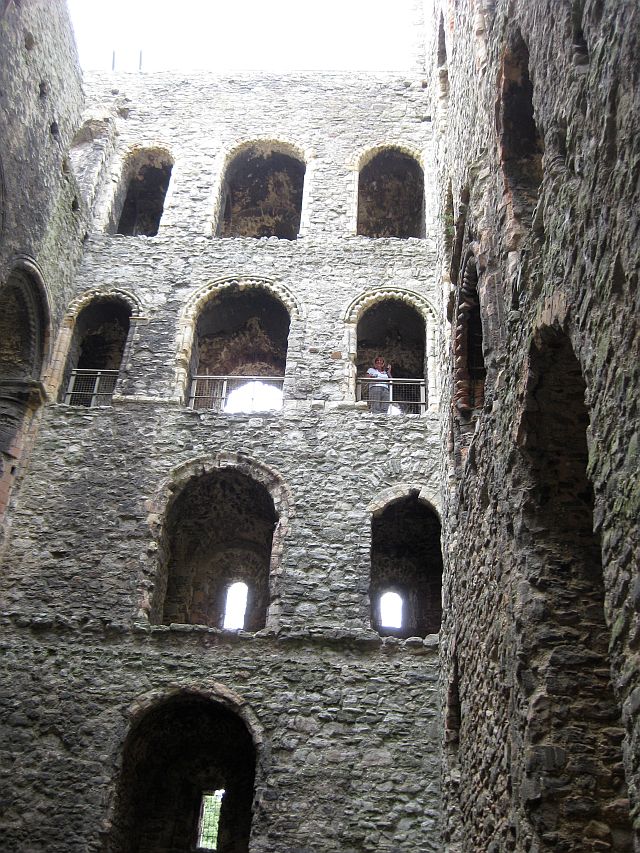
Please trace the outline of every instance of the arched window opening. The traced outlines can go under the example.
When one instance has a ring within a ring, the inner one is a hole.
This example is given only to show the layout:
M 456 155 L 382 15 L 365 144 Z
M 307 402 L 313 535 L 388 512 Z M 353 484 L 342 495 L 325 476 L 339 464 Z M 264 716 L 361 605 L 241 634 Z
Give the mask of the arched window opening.
M 482 323 L 478 290 L 478 276 L 477 267 L 474 257 L 469 257 L 466 262 L 458 295 L 454 347 L 454 375 L 455 379 L 454 402 L 457 411 L 465 416 L 469 416 L 481 409 L 484 403 L 484 397 L 486 374 L 483 351 Z
M 24 269 L 14 269 L 0 288 L 0 402 L 0 516 L 6 508 L 21 456 L 24 432 L 32 417 L 44 400 L 40 379 L 44 358 L 48 326 L 47 309 L 36 281 Z
M 297 238 L 300 228 L 304 179 L 306 167 L 302 161 L 270 146 L 255 145 L 244 150 L 236 156 L 227 169 L 222 209 L 218 231 L 221 237 L 276 237 L 293 241 Z
M 449 95 L 449 86 L 448 63 L 444 23 L 444 17 L 441 11 L 438 32 L 438 44 L 437 57 L 438 75 L 440 90 L 440 97 L 446 106 Z
M 248 595 L 248 587 L 246 583 L 241 582 L 237 582 L 230 585 L 227 589 L 226 601 L 223 624 L 223 628 L 229 630 L 243 629 L 244 627 Z
M 230 627 L 225 622 L 229 607 L 229 590 L 234 588 L 233 597 L 246 585 L 246 603 L 241 627 L 248 631 L 257 631 L 265 626 L 269 601 L 269 579 L 273 534 L 277 519 L 273 501 L 266 488 L 236 469 L 220 469 L 194 478 L 184 489 L 171 506 L 164 531 L 161 562 L 157 585 L 159 591 L 167 590 L 151 620 L 164 623 L 196 624 L 219 628 Z
M 126 192 L 115 233 L 130 236 L 145 236 L 152 237 L 157 235 L 164 207 L 165 196 L 169 185 L 173 163 L 166 152 L 157 150 L 145 150 L 132 157 L 126 171 Z
M 275 410 L 281 408 L 289 329 L 289 315 L 282 303 L 260 288 L 228 290 L 207 304 L 197 321 L 191 358 L 189 406 L 198 409 L 212 409 L 229 413 Z
M 520 32 L 516 31 L 510 41 L 503 61 L 502 84 L 502 97 L 499 122 L 499 130 L 501 141 L 501 156 L 507 191 L 510 196 L 514 216 L 530 226 L 542 179 L 542 163 L 543 145 L 535 120 L 533 102 L 533 86 L 529 74 L 529 52 Z
M 220 705 L 202 697 L 185 695 L 176 697 L 150 711 L 133 727 L 125 741 L 121 773 L 118 783 L 115 820 L 107 848 L 110 853 L 190 853 L 195 849 L 247 853 L 249 845 L 256 762 L 256 751 L 250 734 L 240 718 Z
M 521 430 L 526 488 L 517 481 L 526 498 L 518 528 L 520 552 L 526 555 L 522 571 L 532 593 L 520 609 L 518 657 L 524 693 L 531 703 L 523 711 L 524 741 L 525 809 L 539 840 L 554 837 L 559 848 L 587 850 L 593 847 L 592 825 L 602 826 L 601 842 L 614 850 L 632 850 L 632 843 L 621 747 L 624 728 L 610 678 L 609 634 L 604 615 L 604 583 L 600 535 L 594 531 L 594 492 L 588 476 L 586 385 L 568 336 L 545 328 L 530 351 L 528 399 Z M 588 809 L 575 809 L 575 803 L 588 803 Z
M 434 511 L 413 494 L 389 505 L 372 519 L 371 571 L 370 598 L 372 605 L 372 624 L 379 633 L 401 637 L 422 636 L 440 631 L 442 609 L 441 598 L 442 559 L 440 541 L 440 522 Z M 387 600 L 396 602 L 400 598 L 402 613 L 400 626 L 384 625 L 381 603 L 383 594 L 398 596 Z
M 129 305 L 118 299 L 99 298 L 93 301 L 78 314 L 66 364 L 64 387 L 64 402 L 71 405 L 91 407 L 109 404 L 113 395 L 129 333 L 131 310 Z
M 420 414 L 427 406 L 426 383 L 425 320 L 417 310 L 400 299 L 388 299 L 375 304 L 362 315 L 357 325 L 357 353 L 356 360 L 357 376 L 357 398 L 368 402 L 369 410 L 374 413 L 394 415 L 407 414 Z M 377 370 L 374 364 L 376 357 L 383 357 L 384 363 L 383 369 L 375 374 L 368 373 L 369 369 Z M 391 365 L 391 371 L 387 371 L 387 365 Z
M 383 629 L 401 629 L 403 626 L 403 601 L 402 597 L 399 593 L 392 591 L 387 591 L 382 594 L 379 601 L 380 617 L 380 627 Z
M 412 157 L 396 149 L 386 149 L 374 156 L 360 171 L 358 189 L 358 203 L 357 234 L 372 238 L 395 237 L 400 238 L 425 237 L 424 202 L 424 175 L 420 164 Z

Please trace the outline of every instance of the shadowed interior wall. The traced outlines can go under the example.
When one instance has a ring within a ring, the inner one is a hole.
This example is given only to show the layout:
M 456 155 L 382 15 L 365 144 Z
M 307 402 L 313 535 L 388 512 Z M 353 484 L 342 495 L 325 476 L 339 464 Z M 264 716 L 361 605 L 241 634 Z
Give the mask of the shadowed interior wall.
M 107 849 L 108 853 L 185 853 L 196 849 L 199 812 L 202 794 L 209 790 L 224 789 L 218 835 L 217 853 L 247 853 L 249 846 L 256 755 L 252 739 L 243 722 L 234 714 L 217 704 L 201 697 L 185 695 L 178 696 L 151 710 L 133 727 L 125 742 L 122 767 L 119 779 L 115 821 Z
M 229 292 L 209 302 L 198 318 L 192 354 L 192 373 L 218 375 L 246 375 L 283 376 L 285 370 L 289 325 L 289 314 L 282 304 L 263 290 L 255 289 Z
M 442 571 L 442 559 L 440 541 L 440 523 L 436 514 L 415 495 L 393 502 L 372 519 L 371 572 L 370 596 L 372 607 L 372 624 L 379 632 L 403 637 L 420 636 L 439 632 L 442 613 L 441 593 Z M 385 590 L 399 593 L 403 600 L 403 623 L 400 629 L 382 628 L 380 624 L 379 597 Z
M 568 337 L 545 329 L 530 354 L 530 385 L 522 431 L 523 449 L 529 479 L 518 543 L 528 555 L 525 571 L 527 589 L 518 626 L 520 668 L 517 676 L 525 704 L 524 735 L 526 755 L 521 794 L 528 817 L 540 842 L 556 849 L 585 852 L 606 849 L 626 852 L 632 848 L 626 787 L 620 747 L 624 734 L 611 683 L 608 653 L 609 633 L 604 620 L 604 594 L 600 536 L 593 532 L 594 493 L 587 475 L 588 455 L 586 432 L 590 419 L 584 402 L 585 385 Z
M 305 164 L 292 156 L 268 147 L 254 146 L 237 155 L 227 169 L 224 199 L 219 234 L 224 237 L 268 237 L 273 236 L 294 241 L 299 233 L 305 168 Z
M 161 621 L 165 623 L 186 623 L 222 627 L 228 586 L 240 580 L 249 586 L 244 628 L 249 631 L 257 631 L 265 625 L 269 596 L 269 575 L 273 532 L 277 519 L 272 500 L 265 488 L 237 470 L 229 469 L 201 475 L 190 482 L 176 499 L 169 512 L 164 538 L 163 553 L 157 586 L 159 590 L 166 588 Z
M 358 209 L 357 234 L 375 238 L 386 237 L 424 237 L 424 176 L 420 164 L 410 156 L 394 149 L 387 149 L 375 155 L 360 171 L 358 189 Z

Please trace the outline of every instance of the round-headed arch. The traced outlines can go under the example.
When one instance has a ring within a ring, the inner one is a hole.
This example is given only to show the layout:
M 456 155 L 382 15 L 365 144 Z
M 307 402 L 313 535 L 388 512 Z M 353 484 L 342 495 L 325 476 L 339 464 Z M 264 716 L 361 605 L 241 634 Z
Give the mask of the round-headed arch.
M 202 286 L 192 293 L 182 309 L 180 316 L 180 325 L 188 324 L 192 326 L 203 309 L 208 302 L 222 295 L 227 291 L 242 291 L 254 288 L 263 290 L 276 299 L 284 306 L 292 320 L 304 317 L 304 309 L 297 296 L 285 285 L 271 278 L 247 276 L 234 276 L 216 279 Z
M 82 310 L 96 300 L 110 300 L 123 302 L 128 306 L 131 312 L 131 320 L 140 319 L 145 312 L 141 301 L 133 292 L 120 288 L 108 288 L 93 288 L 84 292 L 69 303 L 62 325 L 67 326 L 72 326 Z
M 150 711 L 174 698 L 185 697 L 201 698 L 217 704 L 238 716 L 247 727 L 257 751 L 258 764 L 264 767 L 268 757 L 268 743 L 258 717 L 249 703 L 237 692 L 218 682 L 213 682 L 198 686 L 179 684 L 171 685 L 165 688 L 148 691 L 142 694 L 129 704 L 125 711 L 131 728 Z
M 371 573 L 369 590 L 372 626 L 382 634 L 391 634 L 402 637 L 421 636 L 439 631 L 442 617 L 441 587 L 442 581 L 441 521 L 432 499 L 434 495 L 419 483 L 402 483 L 387 489 L 368 505 L 371 515 Z M 388 593 L 393 593 L 397 599 L 395 617 L 388 622 L 383 602 Z
M 290 289 L 281 283 L 269 278 L 248 276 L 233 276 L 214 280 L 202 286 L 193 292 L 185 304 L 179 316 L 176 343 L 175 398 L 183 401 L 190 377 L 192 352 L 197 340 L 197 325 L 200 317 L 211 303 L 228 295 L 243 293 L 250 297 L 252 291 L 257 294 L 265 294 L 283 306 L 289 317 L 289 325 L 304 316 L 304 307 Z
M 122 756 L 108 849 L 118 852 L 141 849 L 141 840 L 155 849 L 163 847 L 166 837 L 175 838 L 175 850 L 190 851 L 202 831 L 202 816 L 206 801 L 216 792 L 219 796 L 218 814 L 214 826 L 208 823 L 207 830 L 214 833 L 209 849 L 217 848 L 217 841 L 223 849 L 247 850 L 251 830 L 251 815 L 256 786 L 264 780 L 264 736 L 254 713 L 239 695 L 215 682 L 203 686 L 175 685 L 143 695 L 129 707 L 129 725 L 119 748 Z
M 273 152 L 281 153 L 296 159 L 306 166 L 313 153 L 311 149 L 307 149 L 299 142 L 292 141 L 266 135 L 262 135 L 248 139 L 238 139 L 224 150 L 222 168 L 223 174 L 238 156 L 252 149 L 265 154 Z
M 25 378 L 40 379 L 43 367 L 48 363 L 51 352 L 51 296 L 45 282 L 44 276 L 37 262 L 28 255 L 18 255 L 11 259 L 1 280 L 0 289 L 4 292 L 3 299 L 4 322 L 13 327 L 13 334 L 20 335 L 20 344 L 17 348 L 20 352 L 19 364 L 14 364 L 18 374 Z M 9 337 L 9 327 L 2 332 L 5 337 Z
M 382 141 L 359 149 L 354 158 L 353 167 L 358 172 L 380 154 L 386 152 L 396 152 L 407 156 L 415 160 L 422 169 L 424 169 L 424 161 L 423 152 L 418 148 L 409 143 L 400 141 Z
M 398 300 L 404 302 L 412 307 L 422 315 L 427 322 L 435 321 L 436 313 L 430 302 L 426 298 L 415 292 L 401 287 L 384 287 L 362 293 L 352 300 L 346 308 L 343 315 L 344 322 L 350 324 L 356 324 L 364 312 L 378 303 L 388 300 Z
M 241 581 L 250 587 L 244 626 L 251 631 L 259 630 L 269 623 L 271 603 L 277 598 L 283 546 L 292 510 L 291 491 L 279 473 L 272 468 L 240 453 L 222 452 L 212 456 L 195 458 L 179 466 L 164 480 L 149 507 L 148 521 L 158 545 L 158 561 L 152 598 L 142 588 L 140 592 L 140 616 L 156 624 L 182 622 L 223 629 L 226 595 L 230 583 Z M 246 535 L 238 536 L 238 531 L 246 527 Z M 194 528 L 192 520 L 197 516 L 199 520 Z M 206 507 L 203 515 L 198 507 Z
M 388 487 L 376 495 L 369 503 L 365 509 L 373 516 L 379 516 L 391 503 L 414 495 L 441 519 L 439 491 L 432 484 L 416 482 L 403 482 Z
M 216 233 L 222 237 L 248 237 L 252 238 L 271 237 L 293 240 L 300 234 L 307 162 L 309 155 L 300 145 L 286 141 L 265 137 L 241 141 L 228 151 L 224 157 L 216 206 Z
M 155 534 L 159 535 L 171 506 L 187 484 L 196 477 L 216 471 L 231 468 L 237 470 L 265 488 L 273 502 L 275 511 L 279 519 L 278 528 L 282 529 L 293 514 L 293 502 L 290 488 L 280 473 L 274 468 L 241 453 L 224 451 L 211 456 L 197 457 L 187 461 L 176 467 L 162 482 L 151 505 L 151 509 L 148 520 Z

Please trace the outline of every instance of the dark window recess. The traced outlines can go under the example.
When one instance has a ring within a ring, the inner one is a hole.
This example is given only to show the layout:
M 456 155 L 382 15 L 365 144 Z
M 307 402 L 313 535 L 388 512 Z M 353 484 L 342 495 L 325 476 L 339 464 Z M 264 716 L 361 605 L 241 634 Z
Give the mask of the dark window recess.
M 371 573 L 370 596 L 372 607 L 372 624 L 379 633 L 401 637 L 422 636 L 439 631 L 442 611 L 441 598 L 442 558 L 440 542 L 440 522 L 434 511 L 418 498 L 417 494 L 393 502 L 372 519 Z M 402 598 L 402 623 L 400 628 L 383 626 L 380 605 L 382 594 L 396 592 Z
M 63 386 L 63 401 L 72 405 L 92 406 L 109 404 L 115 387 L 129 333 L 131 309 L 126 303 L 116 299 L 97 299 L 81 311 L 77 318 L 68 355 Z
M 248 590 L 244 626 L 247 631 L 256 631 L 265 626 L 269 597 L 269 576 L 273 534 L 277 519 L 272 499 L 265 487 L 235 469 L 225 469 L 201 475 L 190 481 L 171 506 L 162 543 L 158 588 L 167 590 L 164 600 L 152 616 L 153 621 L 223 627 L 229 586 L 238 582 L 246 583 Z
M 414 158 L 395 149 L 388 149 L 377 154 L 362 168 L 359 176 L 357 234 L 373 238 L 391 237 L 406 238 L 414 237 L 420 238 L 425 236 L 424 211 L 424 179 L 422 167 Z
M 604 614 L 605 596 L 601 540 L 594 528 L 594 491 L 588 476 L 589 455 L 586 435 L 590 417 L 585 402 L 586 385 L 568 336 L 547 328 L 541 331 L 530 351 L 526 407 L 519 434 L 524 466 L 516 477 L 523 497 L 521 517 L 515 525 L 521 541 L 517 543 L 523 584 L 531 590 L 519 610 L 517 655 L 523 699 L 528 696 L 528 707 L 523 707 L 526 786 L 525 811 L 540 841 L 553 836 L 567 849 L 586 850 L 592 848 L 591 826 L 603 826 L 602 848 L 630 851 L 633 846 L 622 751 L 624 727 L 610 678 L 610 633 Z M 575 809 L 575 803 L 588 803 L 588 808 Z
M 229 166 L 226 174 L 224 202 L 218 232 L 221 237 L 277 237 L 282 239 L 295 240 L 299 232 L 305 171 L 305 164 L 299 160 L 282 152 L 270 149 L 262 149 L 256 146 L 240 153 Z
M 130 179 L 124 204 L 117 227 L 117 233 L 130 236 L 142 235 L 151 237 L 157 234 L 163 212 L 164 202 L 171 175 L 172 165 L 168 163 L 155 164 L 143 164 Z
M 357 332 L 357 367 L 358 375 L 365 375 L 377 355 L 383 355 L 386 363 L 391 363 L 394 378 L 412 378 L 424 380 L 426 373 L 425 350 L 425 320 L 416 309 L 399 299 L 387 299 L 376 304 L 367 310 L 358 321 Z
M 237 715 L 207 698 L 185 694 L 175 697 L 152 709 L 133 726 L 125 741 L 122 766 L 117 788 L 115 817 L 107 847 L 110 853 L 188 853 L 200 849 L 248 853 L 256 760 L 256 751 L 249 731 Z
M 530 224 L 542 179 L 542 164 L 543 144 L 535 121 L 533 102 L 533 86 L 529 73 L 529 52 L 520 32 L 516 31 L 510 40 L 503 64 L 503 82 L 501 107 L 499 115 L 501 146 L 501 156 L 507 189 L 511 196 L 514 215 Z
M 282 304 L 263 289 L 254 288 L 239 290 L 227 291 L 207 304 L 198 318 L 192 354 L 192 374 L 249 376 L 253 375 L 284 376 L 289 328 L 289 314 Z

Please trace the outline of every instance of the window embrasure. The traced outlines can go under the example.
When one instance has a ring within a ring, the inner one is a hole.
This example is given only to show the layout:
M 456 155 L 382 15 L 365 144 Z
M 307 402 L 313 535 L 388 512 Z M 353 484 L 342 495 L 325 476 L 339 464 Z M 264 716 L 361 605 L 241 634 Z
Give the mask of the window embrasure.
M 370 594 L 372 625 L 379 633 L 401 637 L 421 636 L 439 632 L 442 612 L 441 595 L 442 559 L 440 540 L 440 522 L 435 512 L 415 494 L 411 494 L 390 504 L 372 517 L 371 570 Z
M 300 228 L 304 182 L 306 167 L 302 160 L 278 148 L 276 144 L 257 143 L 245 148 L 235 156 L 227 168 L 224 180 L 222 201 L 218 225 L 218 235 L 222 237 L 276 237 L 293 241 L 297 238 Z
M 357 235 L 374 238 L 388 237 L 405 238 L 414 237 L 422 239 L 425 235 L 424 197 L 424 176 L 422 167 L 416 159 L 403 151 L 390 147 L 377 152 L 360 170 L 358 184 Z

